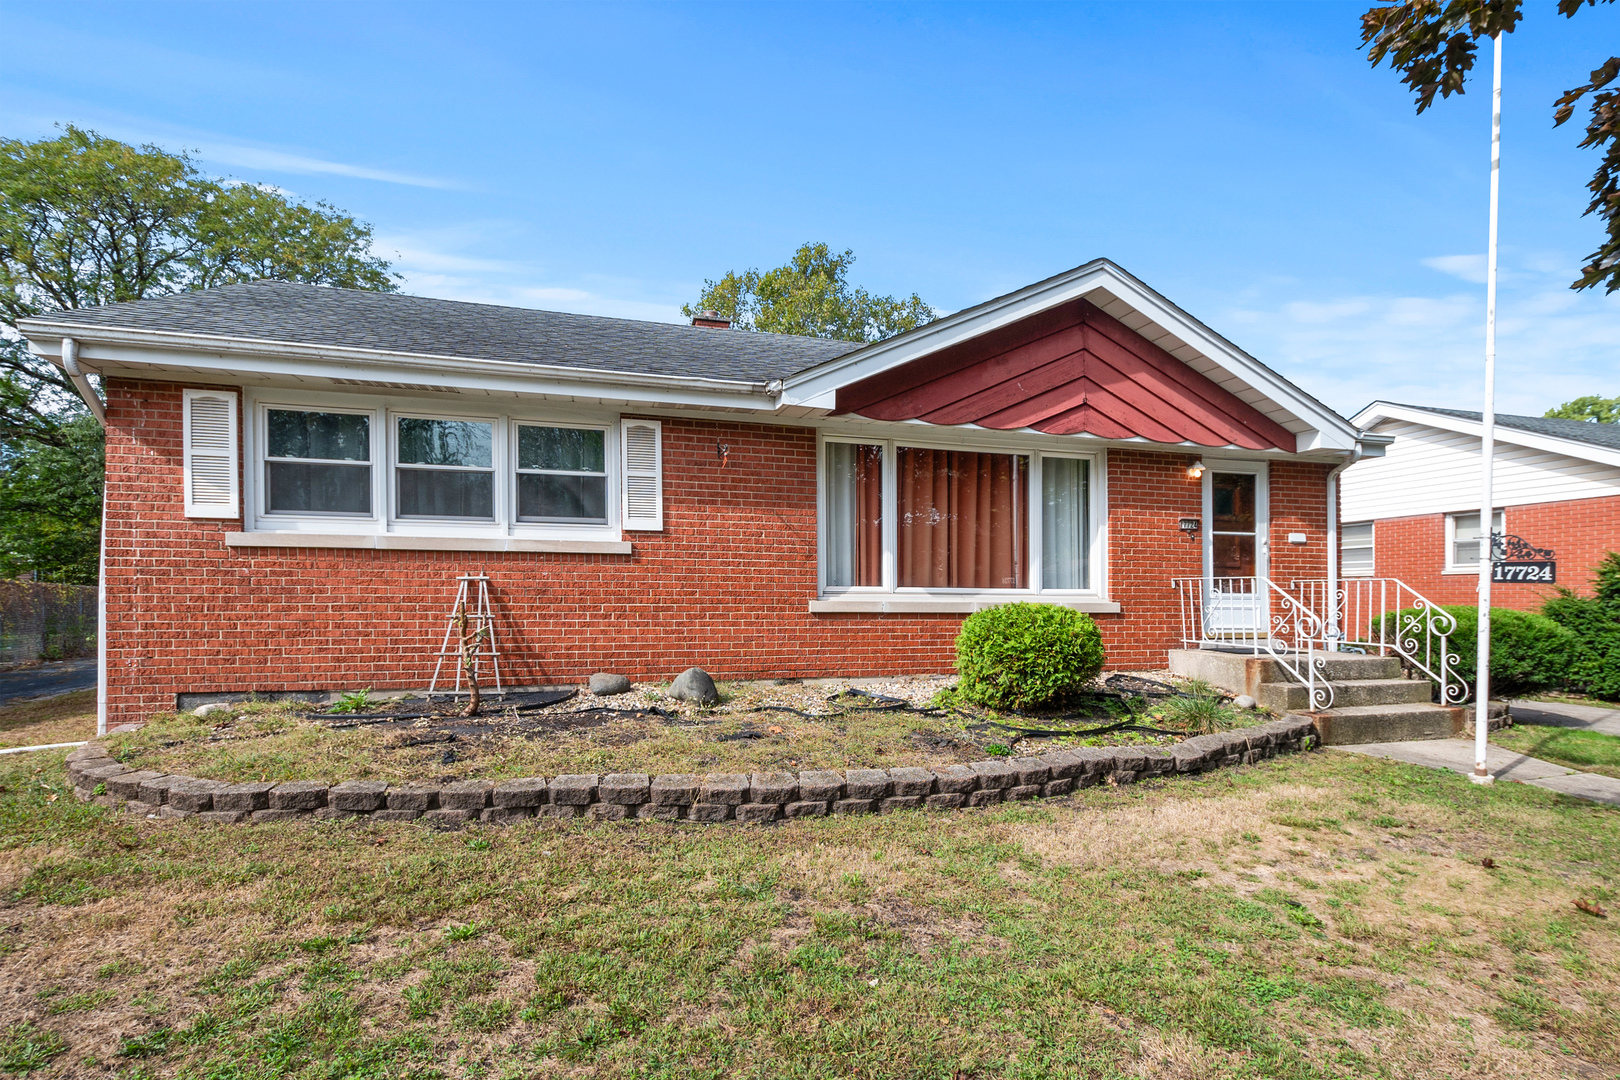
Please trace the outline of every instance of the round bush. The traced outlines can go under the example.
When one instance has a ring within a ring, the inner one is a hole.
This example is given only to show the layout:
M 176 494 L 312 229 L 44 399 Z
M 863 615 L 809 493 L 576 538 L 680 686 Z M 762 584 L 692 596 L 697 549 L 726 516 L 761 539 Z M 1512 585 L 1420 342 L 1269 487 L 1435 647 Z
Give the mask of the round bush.
M 1105 656 L 1100 633 L 1088 615 L 1054 604 L 1012 603 L 975 613 L 966 618 L 956 642 L 959 693 L 967 700 L 996 709 L 1029 709 L 1059 705 L 1076 694 L 1102 670 Z
M 1493 607 L 1491 611 L 1491 692 L 1493 699 L 1504 694 L 1564 685 L 1568 681 L 1577 650 L 1578 638 L 1570 630 L 1544 615 L 1512 609 Z M 1448 605 L 1442 608 L 1456 619 L 1456 627 L 1449 637 L 1451 651 L 1459 658 L 1454 670 L 1470 687 L 1476 683 L 1477 659 L 1478 608 L 1472 605 Z M 1392 640 L 1397 618 L 1402 612 L 1384 617 Z

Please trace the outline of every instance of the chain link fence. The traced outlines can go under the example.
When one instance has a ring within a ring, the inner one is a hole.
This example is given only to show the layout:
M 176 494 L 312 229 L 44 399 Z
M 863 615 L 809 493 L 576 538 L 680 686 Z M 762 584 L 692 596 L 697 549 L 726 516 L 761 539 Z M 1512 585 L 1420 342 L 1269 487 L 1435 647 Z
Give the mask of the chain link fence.
M 54 660 L 94 655 L 96 647 L 97 615 L 97 591 L 94 587 L 45 583 L 20 580 L 0 580 L 0 666 L 41 659 Z

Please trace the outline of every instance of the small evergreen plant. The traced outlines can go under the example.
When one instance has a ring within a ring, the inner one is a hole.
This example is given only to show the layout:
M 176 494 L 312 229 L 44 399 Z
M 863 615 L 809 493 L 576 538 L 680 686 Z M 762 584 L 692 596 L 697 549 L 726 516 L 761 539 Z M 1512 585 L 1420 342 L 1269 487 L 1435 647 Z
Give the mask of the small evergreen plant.
M 1506 608 L 1491 609 L 1491 689 L 1492 697 L 1565 685 L 1576 657 L 1578 642 L 1575 634 L 1546 615 Z M 1452 671 L 1471 687 L 1477 683 L 1478 607 L 1471 605 L 1447 605 L 1442 608 L 1457 620 L 1449 639 L 1450 650 L 1458 659 Z M 1395 640 L 1400 626 L 1406 623 L 1404 616 L 1421 619 L 1423 613 L 1414 608 L 1385 615 L 1385 630 L 1388 640 Z
M 1575 634 L 1575 654 L 1570 667 L 1568 684 L 1596 697 L 1620 701 L 1620 553 L 1610 551 L 1594 570 L 1594 597 L 1583 597 L 1571 589 L 1560 587 L 1558 594 L 1545 602 L 1542 613 Z
M 1075 696 L 1102 670 L 1105 656 L 1101 635 L 1088 615 L 1054 604 L 1013 603 L 971 614 L 964 622 L 956 642 L 959 682 L 957 690 L 962 698 L 991 708 L 1024 710 L 1059 706 Z

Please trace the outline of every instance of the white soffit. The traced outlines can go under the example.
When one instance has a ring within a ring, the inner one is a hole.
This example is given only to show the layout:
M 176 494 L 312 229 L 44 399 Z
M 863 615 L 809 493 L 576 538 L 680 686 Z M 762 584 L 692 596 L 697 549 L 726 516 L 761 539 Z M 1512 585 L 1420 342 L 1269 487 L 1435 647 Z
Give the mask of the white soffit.
M 1372 429 L 1391 421 L 1401 421 L 1444 431 L 1450 431 L 1483 439 L 1483 423 L 1479 421 L 1436 413 L 1426 409 L 1378 401 L 1368 406 L 1351 420 L 1358 426 Z M 1611 466 L 1620 466 L 1620 452 L 1586 442 L 1509 427 L 1499 423 L 1493 427 L 1495 441 L 1544 451 Z

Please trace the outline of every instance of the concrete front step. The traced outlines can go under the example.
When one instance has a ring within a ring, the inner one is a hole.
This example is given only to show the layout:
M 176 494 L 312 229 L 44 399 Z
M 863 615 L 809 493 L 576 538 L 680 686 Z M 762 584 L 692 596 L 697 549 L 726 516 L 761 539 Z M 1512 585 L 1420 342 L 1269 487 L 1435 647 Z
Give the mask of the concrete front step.
M 1429 704 L 1433 698 L 1433 684 L 1427 680 L 1412 680 L 1400 678 L 1380 678 L 1349 681 L 1332 681 L 1334 707 L 1410 704 Z M 1262 684 L 1256 698 L 1260 705 L 1276 712 L 1308 710 L 1311 705 L 1306 685 L 1291 681 Z
M 1181 649 L 1168 651 L 1169 669 L 1174 674 L 1201 679 L 1236 694 L 1247 694 L 1259 700 L 1261 687 L 1266 684 L 1290 682 L 1292 678 L 1281 665 L 1266 655 L 1205 649 Z M 1403 674 L 1397 658 L 1343 653 L 1318 655 L 1326 657 L 1325 673 L 1328 680 L 1336 685 L 1344 681 L 1395 680 Z M 1302 672 L 1306 661 L 1302 655 L 1292 659 Z
M 1458 738 L 1469 733 L 1468 713 L 1466 709 L 1428 704 L 1340 706 L 1320 713 L 1311 713 L 1324 746 Z

